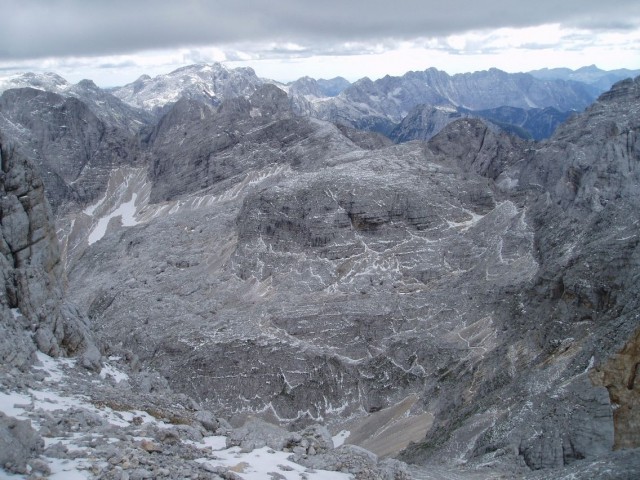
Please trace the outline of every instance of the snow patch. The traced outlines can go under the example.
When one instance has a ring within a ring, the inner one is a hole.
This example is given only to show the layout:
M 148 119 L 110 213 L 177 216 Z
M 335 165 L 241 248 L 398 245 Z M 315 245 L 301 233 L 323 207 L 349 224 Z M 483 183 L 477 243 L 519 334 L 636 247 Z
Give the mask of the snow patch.
M 36 354 L 37 358 L 41 365 L 37 365 L 33 366 L 34 369 L 43 371 L 48 375 L 45 381 L 58 382 L 62 380 L 64 375 L 63 371 L 61 369 L 62 366 L 71 367 L 75 364 L 76 360 L 72 359 L 61 358 L 55 359 L 39 351 Z
M 28 418 L 24 415 L 25 407 L 31 405 L 31 397 L 27 395 L 14 392 L 5 393 L 0 391 L 0 411 L 6 415 L 12 417 L 23 419 Z
M 336 448 L 343 445 L 348 437 L 350 436 L 350 431 L 346 430 L 342 430 L 334 436 L 332 437 L 334 446 L 334 448 Z
M 82 460 L 74 459 L 75 460 L 52 458 L 47 458 L 48 463 L 51 470 L 51 475 L 47 476 L 49 480 L 86 480 L 93 477 L 89 472 L 82 471 L 88 467 Z
M 130 201 L 122 204 L 115 210 L 99 220 L 97 225 L 93 228 L 88 237 L 88 243 L 90 245 L 101 239 L 106 233 L 109 222 L 113 218 L 120 217 L 123 226 L 134 226 L 138 224 L 135 218 L 136 209 L 135 204 L 137 197 L 137 193 L 133 193 Z
M 269 478 L 278 478 L 288 480 L 298 480 L 303 477 L 312 480 L 344 480 L 353 479 L 351 475 L 338 472 L 308 469 L 289 460 L 291 454 L 286 452 L 278 452 L 266 447 L 243 453 L 239 447 L 233 447 L 225 450 L 216 451 L 215 460 L 204 458 L 199 458 L 194 461 L 212 466 L 223 466 L 231 470 L 244 480 L 263 480 Z
M 110 364 L 106 363 L 102 368 L 100 372 L 100 377 L 105 380 L 108 376 L 114 379 L 116 383 L 123 381 L 129 380 L 129 376 L 125 373 L 117 369 Z
M 209 436 L 203 438 L 202 442 L 197 442 L 188 440 L 183 443 L 186 443 L 192 445 L 200 449 L 205 449 L 209 448 L 213 451 L 223 450 L 227 448 L 226 443 L 227 437 L 223 436 Z

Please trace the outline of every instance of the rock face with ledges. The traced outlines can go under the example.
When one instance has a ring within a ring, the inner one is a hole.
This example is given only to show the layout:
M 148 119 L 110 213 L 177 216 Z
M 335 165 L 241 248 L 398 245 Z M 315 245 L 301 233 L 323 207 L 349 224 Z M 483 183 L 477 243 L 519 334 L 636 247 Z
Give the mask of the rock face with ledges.
M 299 168 L 316 168 L 315 162 L 331 158 L 327 151 L 332 151 L 334 156 L 353 149 L 353 144 L 334 127 L 306 118 L 295 117 L 290 109 L 286 93 L 272 85 L 265 85 L 248 98 L 234 98 L 216 108 L 184 98 L 175 104 L 147 139 L 144 153 L 151 163 L 151 176 L 153 183 L 151 201 L 168 200 L 182 194 L 208 188 L 254 169 L 259 169 L 271 164 L 286 164 Z
M 54 356 L 90 351 L 94 353 L 95 348 L 89 339 L 88 328 L 83 318 L 75 308 L 63 302 L 63 272 L 60 263 L 57 237 L 53 226 L 50 208 L 44 196 L 43 184 L 31 164 L 9 144 L 2 140 L 0 144 L 2 171 L 0 214 L 2 238 L 0 242 L 3 283 L 0 299 L 2 318 L 0 326 L 4 333 L 0 347 L 3 361 L 22 367 L 30 363 L 33 347 L 25 339 L 24 331 L 29 329 L 39 350 Z
M 23 155 L 27 155 L 36 167 L 46 186 L 46 193 L 54 211 L 74 203 L 85 204 L 95 200 L 103 190 L 111 168 L 125 162 L 132 162 L 135 155 L 135 146 L 129 139 L 131 132 L 117 125 L 111 125 L 96 115 L 88 105 L 74 97 L 65 97 L 56 93 L 28 88 L 6 90 L 0 98 L 0 125 L 7 138 L 11 138 L 15 144 L 20 145 Z
M 611 406 L 619 401 L 626 375 L 607 373 L 635 364 L 632 344 L 638 328 L 638 261 L 637 178 L 639 161 L 634 134 L 638 127 L 638 87 L 640 79 L 619 83 L 583 114 L 575 117 L 559 129 L 552 139 L 524 150 L 521 159 L 506 164 L 496 183 L 499 188 L 511 195 L 524 193 L 535 236 L 535 253 L 540 266 L 530 287 L 520 290 L 503 325 L 504 338 L 492 380 L 483 371 L 485 389 L 479 411 L 477 402 L 459 406 L 459 415 L 436 423 L 424 446 L 426 451 L 453 453 L 463 441 L 475 443 L 473 454 L 491 458 L 511 452 L 521 456 L 529 467 L 535 469 L 562 466 L 582 458 L 592 458 L 610 450 L 616 442 L 625 442 L 630 438 L 625 426 L 637 421 L 625 414 L 616 419 Z M 508 412 L 488 408 L 495 397 L 515 401 Z M 447 442 L 437 441 L 448 429 L 450 437 Z M 625 406 L 634 403 L 631 391 L 624 401 Z M 451 428 L 457 421 L 468 426 Z M 412 454 L 419 455 L 420 447 L 415 447 Z
M 230 172 L 197 194 L 242 185 L 234 196 L 221 196 L 211 208 L 183 212 L 123 233 L 123 238 L 105 237 L 81 258 L 70 273 L 71 278 L 92 278 L 92 284 L 74 283 L 76 294 L 105 333 L 139 350 L 142 358 L 162 369 L 178 389 L 187 389 L 204 402 L 230 413 L 264 412 L 287 421 L 306 421 L 381 409 L 423 389 L 428 379 L 456 357 L 456 350 L 471 345 L 479 351 L 494 349 L 493 296 L 481 295 L 488 278 L 498 286 L 528 282 L 537 267 L 532 254 L 533 236 L 520 208 L 511 202 L 496 199 L 488 180 L 452 162 L 442 162 L 429 150 L 417 145 L 362 151 L 331 125 L 292 118 L 282 107 L 267 109 L 260 102 L 284 98 L 273 89 L 247 101 L 233 100 L 214 112 L 184 107 L 176 121 L 167 115 L 150 144 L 154 146 L 169 132 L 191 122 L 223 131 L 232 127 L 237 131 L 234 145 L 211 155 L 211 164 L 217 168 L 226 160 Z M 202 186 L 177 173 L 166 177 L 167 185 L 193 191 Z M 197 164 L 190 153 L 171 163 L 187 174 Z M 451 289 L 469 291 L 453 310 L 447 306 Z M 149 296 L 134 286 L 140 282 L 159 293 Z M 126 272 L 113 263 L 124 257 L 131 266 Z M 198 135 L 207 149 L 216 136 Z M 97 272 L 94 261 L 105 267 Z M 279 167 L 265 166 L 265 160 Z

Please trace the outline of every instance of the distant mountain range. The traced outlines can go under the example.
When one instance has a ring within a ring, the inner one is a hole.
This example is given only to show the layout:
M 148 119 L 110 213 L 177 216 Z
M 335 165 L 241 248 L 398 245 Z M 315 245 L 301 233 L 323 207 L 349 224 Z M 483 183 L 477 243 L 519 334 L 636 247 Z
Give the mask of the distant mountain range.
M 592 65 L 573 70 L 566 68 L 541 69 L 527 72 L 536 78 L 546 80 L 553 79 L 579 81 L 594 86 L 602 91 L 608 90 L 614 83 L 627 78 L 634 78 L 640 74 L 640 69 L 636 70 L 622 69 L 607 71 L 598 68 L 594 65 Z
M 562 68 L 537 70 L 526 73 L 509 73 L 496 69 L 471 73 L 451 75 L 431 67 L 424 71 L 410 72 L 398 77 L 387 76 L 374 81 L 364 77 L 352 84 L 340 76 L 329 80 L 304 77 L 287 84 L 259 78 L 251 68 L 228 69 L 220 64 L 187 66 L 154 78 L 144 75 L 129 85 L 103 90 L 87 79 L 73 86 L 60 76 L 51 73 L 39 74 L 29 73 L 0 81 L 0 91 L 18 87 L 29 87 L 83 100 L 96 115 L 129 131 L 160 117 L 181 97 L 216 106 L 229 98 L 249 96 L 265 83 L 272 83 L 285 91 L 296 114 L 330 121 L 347 127 L 381 133 L 398 142 L 418 139 L 427 140 L 437 133 L 443 126 L 461 116 L 482 118 L 491 122 L 496 127 L 526 139 L 543 139 L 549 137 L 558 125 L 572 113 L 581 111 L 614 83 L 640 72 L 626 69 L 605 71 L 593 66 L 573 70 Z

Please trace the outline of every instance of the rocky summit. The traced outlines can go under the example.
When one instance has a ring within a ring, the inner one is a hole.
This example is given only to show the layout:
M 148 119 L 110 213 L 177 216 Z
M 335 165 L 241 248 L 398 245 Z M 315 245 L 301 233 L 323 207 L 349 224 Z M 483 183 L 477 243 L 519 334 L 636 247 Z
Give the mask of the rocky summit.
M 633 478 L 639 470 L 640 256 L 640 77 L 619 81 L 584 110 L 567 118 L 558 108 L 586 104 L 594 86 L 496 72 L 452 77 L 434 70 L 374 82 L 318 81 L 306 78 L 285 86 L 257 78 L 252 70 L 198 65 L 105 92 L 86 80 L 75 86 L 56 76 L 20 76 L 0 97 L 2 271 L 5 285 L 0 301 L 0 474 L 13 478 L 219 478 L 338 479 Z M 527 89 L 530 103 L 493 105 L 474 97 L 468 85 L 475 80 L 492 94 L 507 81 L 510 99 Z M 358 121 L 395 122 L 413 108 L 388 139 Z M 546 131 L 542 136 L 515 135 L 505 124 Z M 425 79 L 435 82 L 428 95 L 418 94 L 417 84 Z M 385 112 L 391 90 L 396 93 L 394 117 Z

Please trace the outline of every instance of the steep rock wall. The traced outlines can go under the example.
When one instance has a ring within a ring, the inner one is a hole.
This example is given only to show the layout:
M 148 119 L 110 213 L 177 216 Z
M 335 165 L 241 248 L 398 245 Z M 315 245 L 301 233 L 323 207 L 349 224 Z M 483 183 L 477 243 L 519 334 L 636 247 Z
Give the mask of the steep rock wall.
M 85 357 L 88 367 L 96 361 L 96 349 L 89 339 L 88 328 L 78 311 L 73 307 L 63 302 L 63 273 L 60 261 L 58 242 L 51 218 L 51 211 L 44 195 L 43 184 L 30 162 L 13 147 L 0 139 L 1 170 L 0 177 L 0 266 L 3 282 L 0 292 L 0 328 L 5 334 L 0 342 L 0 355 L 3 361 L 22 368 L 30 362 L 34 347 L 23 335 L 27 331 L 31 333 L 36 346 L 40 351 L 53 356 L 75 354 L 83 351 L 89 355 Z

